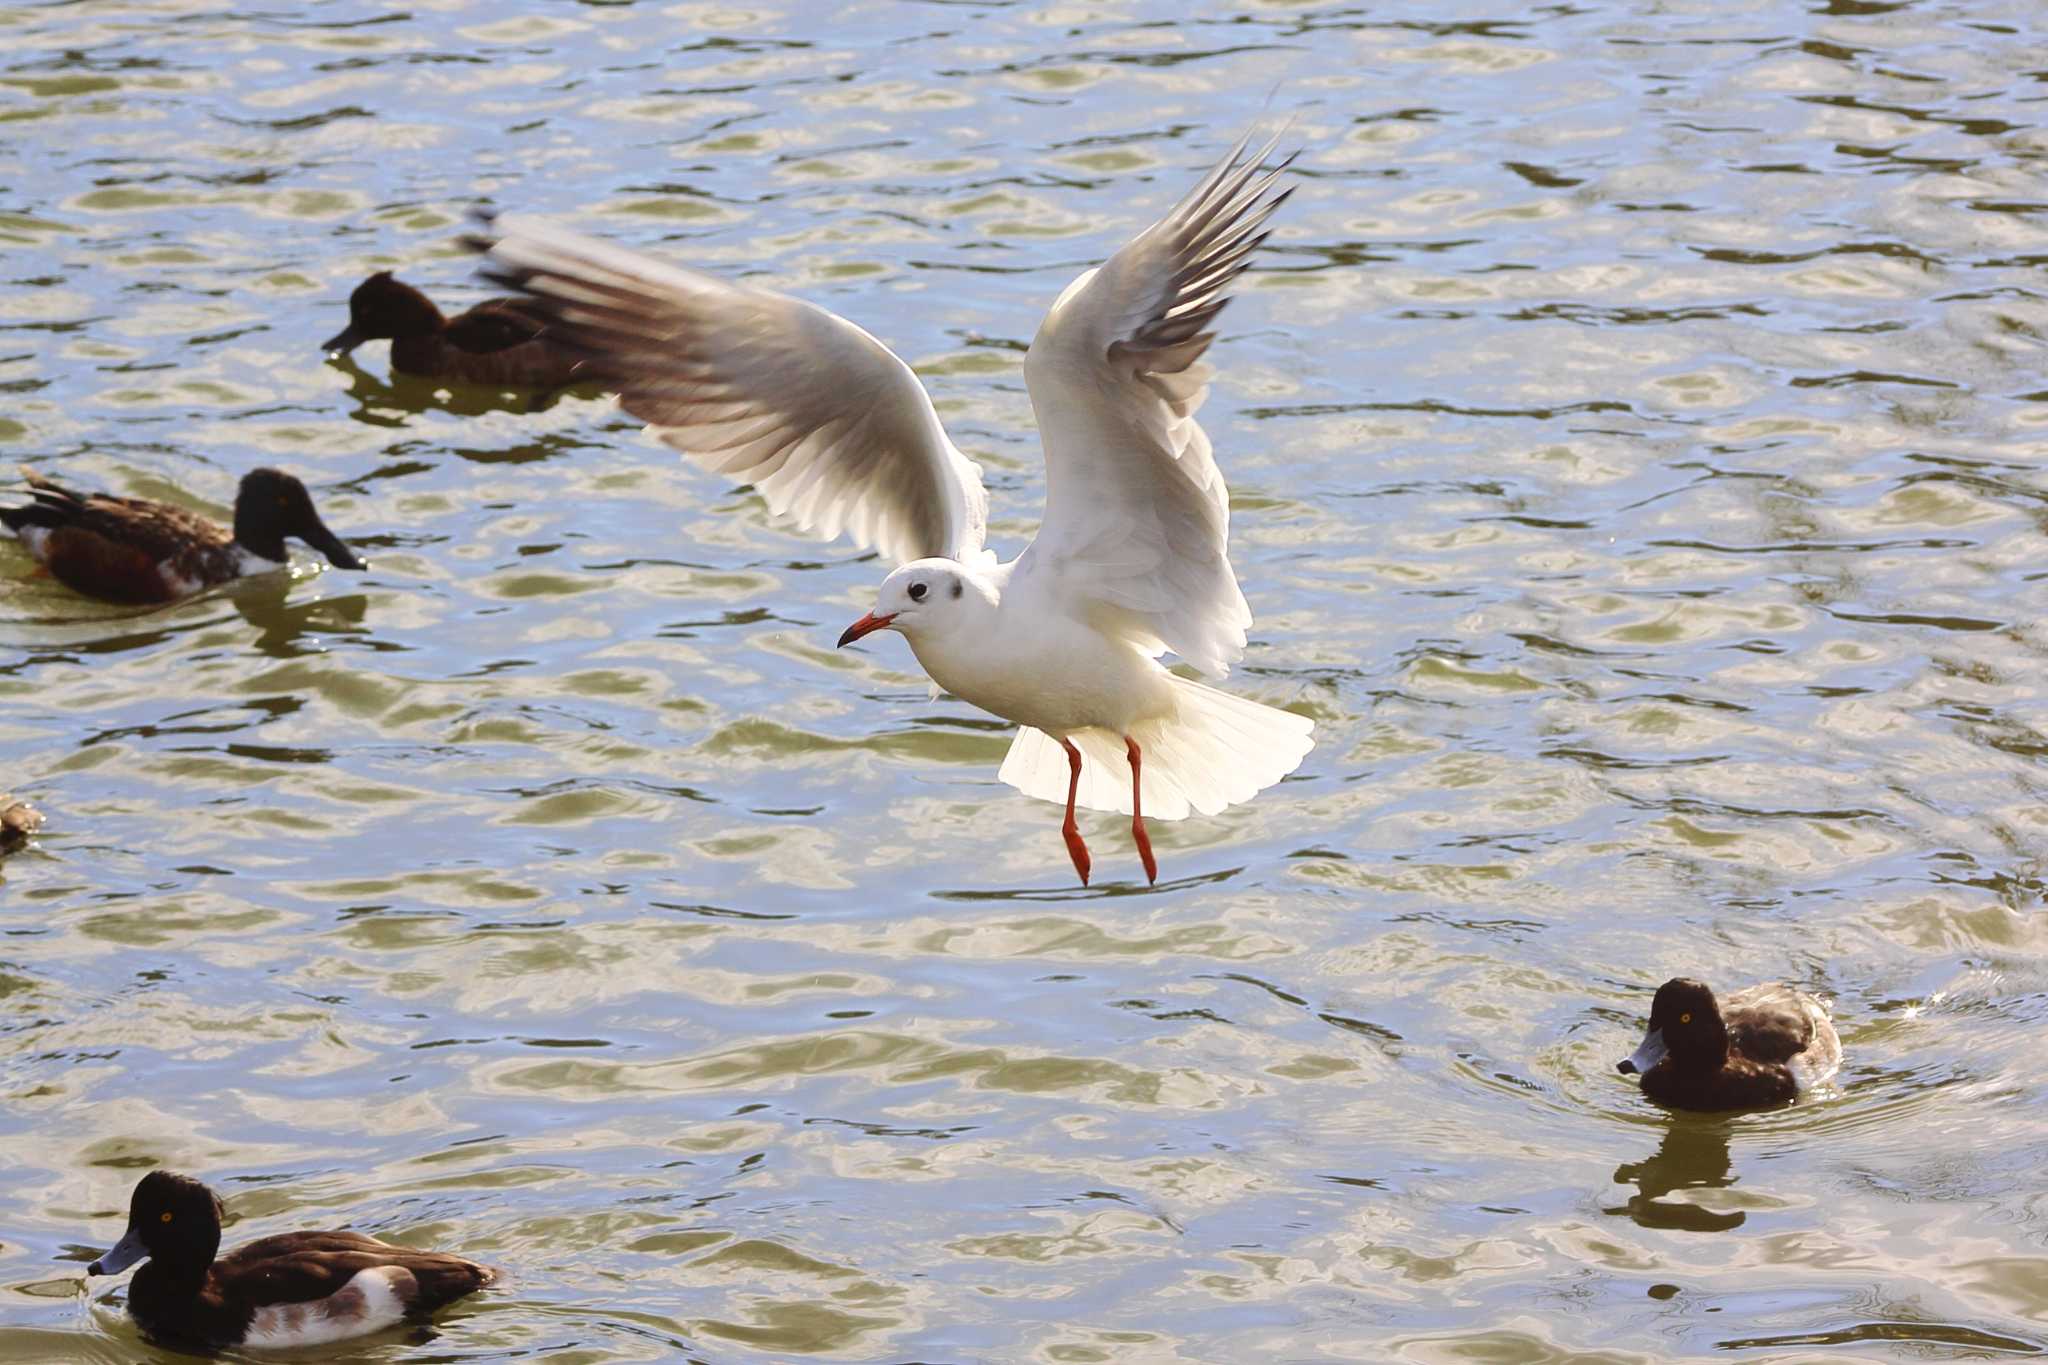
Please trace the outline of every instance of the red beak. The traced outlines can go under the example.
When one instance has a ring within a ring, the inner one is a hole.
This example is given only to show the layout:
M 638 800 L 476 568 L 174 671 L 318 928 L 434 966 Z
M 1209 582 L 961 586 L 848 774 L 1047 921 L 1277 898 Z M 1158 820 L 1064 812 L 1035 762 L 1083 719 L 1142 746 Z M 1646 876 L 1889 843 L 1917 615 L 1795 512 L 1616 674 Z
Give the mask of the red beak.
M 895 614 L 878 615 L 871 612 L 850 625 L 840 637 L 836 647 L 842 647 L 890 624 L 895 618 Z

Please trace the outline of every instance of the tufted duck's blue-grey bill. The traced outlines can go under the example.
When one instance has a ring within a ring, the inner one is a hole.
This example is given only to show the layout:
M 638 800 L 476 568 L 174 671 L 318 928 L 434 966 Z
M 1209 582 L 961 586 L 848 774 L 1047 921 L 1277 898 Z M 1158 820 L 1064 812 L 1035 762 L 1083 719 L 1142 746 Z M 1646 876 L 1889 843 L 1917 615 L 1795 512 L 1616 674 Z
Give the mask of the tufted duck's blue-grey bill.
M 1635 1074 L 1646 1073 L 1667 1055 L 1668 1050 L 1663 1038 L 1661 1029 L 1652 1029 L 1646 1035 L 1642 1043 L 1632 1055 L 1616 1064 L 1618 1071 L 1623 1074 Z
M 150 1254 L 138 1230 L 131 1226 L 113 1248 L 88 1267 L 88 1275 L 112 1275 L 120 1273 Z

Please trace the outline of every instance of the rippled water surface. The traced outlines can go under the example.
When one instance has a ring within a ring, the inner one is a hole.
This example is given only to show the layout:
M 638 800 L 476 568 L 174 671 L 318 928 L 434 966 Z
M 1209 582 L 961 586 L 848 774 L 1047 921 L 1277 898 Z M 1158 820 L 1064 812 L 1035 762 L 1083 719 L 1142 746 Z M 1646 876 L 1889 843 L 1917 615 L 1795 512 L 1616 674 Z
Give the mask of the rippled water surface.
M 87 1262 L 118 1235 L 137 1173 L 165 1164 L 217 1182 L 239 1238 L 338 1223 L 507 1265 L 512 1282 L 349 1360 L 1024 1361 L 1967 1359 L 2048 1351 L 2048 933 L 2043 916 L 2048 658 L 2048 15 L 2032 0 L 1652 0 L 1549 6 L 1097 3 L 195 5 L 79 2 L 0 9 L 0 448 L 66 479 L 225 511 L 238 475 L 265 461 L 297 470 L 373 568 L 269 580 L 142 615 L 72 598 L 0 543 L 0 782 L 48 810 L 48 832 L 0 869 L 0 1360 L 134 1360 L 151 1354 Z M 1321 743 L 1293 780 L 1223 817 L 1157 827 L 1162 882 L 1145 887 L 1121 819 L 1088 818 L 1100 882 L 1076 887 L 1049 807 L 996 783 L 1006 727 L 925 687 L 900 639 L 834 652 L 884 568 L 773 527 L 754 493 L 691 470 L 593 394 L 540 403 L 391 377 L 383 345 L 326 361 L 352 283 L 391 267 L 450 302 L 482 296 L 457 239 L 474 204 L 528 209 L 837 308 L 910 357 L 994 491 L 997 544 L 1012 553 L 1035 524 L 1043 480 L 1019 364 L 1045 305 L 1185 188 L 1268 104 L 1298 115 L 1299 189 L 1225 323 L 1206 422 L 1234 491 L 1233 554 L 1259 622 L 1232 688 L 1316 717 Z M 1682 970 L 1728 986 L 1780 976 L 1831 997 L 1849 1058 L 1833 1096 L 1761 1117 L 1669 1118 L 1616 1075 L 1657 982 Z

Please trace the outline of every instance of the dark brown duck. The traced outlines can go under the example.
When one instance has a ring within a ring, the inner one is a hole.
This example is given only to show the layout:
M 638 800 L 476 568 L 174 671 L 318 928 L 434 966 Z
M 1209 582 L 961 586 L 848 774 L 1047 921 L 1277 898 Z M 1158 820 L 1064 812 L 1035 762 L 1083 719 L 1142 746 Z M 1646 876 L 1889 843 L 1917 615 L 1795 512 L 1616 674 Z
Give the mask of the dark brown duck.
M 200 1180 L 156 1170 L 143 1177 L 133 1192 L 127 1228 L 119 1242 L 87 1269 L 90 1275 L 113 1275 L 147 1258 L 128 1288 L 129 1315 L 153 1338 L 183 1345 L 285 1348 L 325 1344 L 376 1332 L 410 1319 L 418 1319 L 500 1278 L 496 1269 L 449 1254 L 413 1250 L 345 1230 L 294 1232 L 265 1237 L 218 1257 L 223 1209 L 219 1198 Z
M 388 271 L 370 276 L 351 293 L 349 325 L 322 345 L 325 350 L 344 354 L 369 340 L 391 339 L 391 365 L 395 371 L 424 377 L 499 387 L 560 388 L 580 381 L 583 359 L 551 337 L 543 310 L 529 301 L 511 298 L 490 299 L 450 319 L 419 290 L 394 278 Z
M 1718 999 L 1703 982 L 1675 977 L 1657 989 L 1643 1043 L 1616 1067 L 1622 1074 L 1640 1074 L 1642 1092 L 1659 1103 L 1687 1110 L 1714 1111 L 1762 1108 L 1788 1102 L 1826 1081 L 1840 1067 L 1840 1043 L 1824 1003 L 1782 982 L 1761 984 Z

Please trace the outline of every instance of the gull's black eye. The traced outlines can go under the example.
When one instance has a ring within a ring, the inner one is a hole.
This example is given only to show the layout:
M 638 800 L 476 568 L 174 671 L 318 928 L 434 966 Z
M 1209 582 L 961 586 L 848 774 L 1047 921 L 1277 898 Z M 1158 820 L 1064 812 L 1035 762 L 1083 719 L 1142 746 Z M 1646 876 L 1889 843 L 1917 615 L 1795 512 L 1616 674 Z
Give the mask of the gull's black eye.
M 914 602 L 918 602 L 924 600 L 928 592 L 928 586 L 922 582 L 916 582 L 911 584 L 907 590 L 909 598 Z

